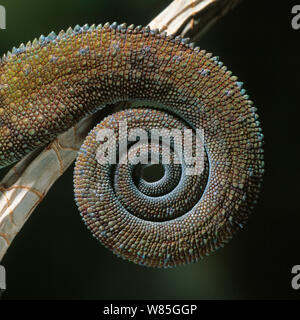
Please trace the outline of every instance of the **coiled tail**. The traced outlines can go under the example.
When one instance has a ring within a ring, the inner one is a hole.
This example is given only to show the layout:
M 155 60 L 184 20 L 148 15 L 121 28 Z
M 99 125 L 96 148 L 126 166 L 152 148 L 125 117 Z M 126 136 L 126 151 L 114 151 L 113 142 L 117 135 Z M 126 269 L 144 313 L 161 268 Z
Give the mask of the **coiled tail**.
M 133 107 L 110 115 L 91 131 L 80 150 L 74 173 L 75 197 L 84 221 L 95 237 L 106 246 L 122 257 L 146 266 L 167 267 L 195 261 L 222 246 L 244 225 L 257 198 L 263 173 L 262 135 L 255 108 L 235 76 L 215 57 L 203 50 L 194 47 L 185 40 L 145 28 L 113 24 L 77 27 L 58 34 L 53 33 L 20 47 L 3 57 L 0 69 L 0 114 L 1 118 L 0 135 L 0 164 L 4 166 L 19 159 L 31 150 L 50 141 L 58 134 L 68 129 L 85 116 L 109 104 L 128 100 Z M 146 165 L 142 160 L 149 160 L 149 152 L 158 163 L 163 156 L 159 140 L 149 148 L 149 134 L 154 129 L 176 129 L 181 133 L 187 130 L 194 130 L 186 145 L 194 152 L 197 146 L 197 138 L 201 132 L 200 143 L 203 148 L 200 174 L 186 174 L 194 167 L 184 161 L 177 163 L 174 159 L 185 159 L 185 155 L 172 144 L 170 150 L 171 163 L 164 164 L 164 176 L 159 181 L 148 183 L 141 174 Z M 145 137 L 138 143 L 127 144 L 125 149 L 119 144 L 120 138 L 127 141 L 129 137 L 120 136 L 120 123 L 126 119 L 127 129 L 144 129 Z M 100 162 L 99 155 L 107 152 L 107 140 L 100 139 L 99 135 L 104 129 L 107 134 L 106 139 L 115 138 L 115 150 L 120 151 L 114 162 Z M 141 160 L 132 163 L 124 161 L 125 157 Z

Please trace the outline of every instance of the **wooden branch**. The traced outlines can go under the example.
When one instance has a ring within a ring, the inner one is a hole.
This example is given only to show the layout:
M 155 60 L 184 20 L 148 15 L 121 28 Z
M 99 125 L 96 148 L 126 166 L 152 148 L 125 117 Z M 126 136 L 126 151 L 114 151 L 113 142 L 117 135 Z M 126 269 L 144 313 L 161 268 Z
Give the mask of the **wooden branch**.
M 195 41 L 197 40 L 220 18 L 225 15 L 238 4 L 242 0 L 192 0 L 188 1 L 184 0 L 175 0 L 155 18 L 150 22 L 149 26 L 153 29 L 157 28 L 170 34 L 179 34 L 184 37 L 188 37 Z
M 60 177 L 73 162 L 76 157 L 77 152 L 85 137 L 98 120 L 99 115 L 95 114 L 81 121 L 74 127 L 63 134 L 59 135 L 53 142 L 44 149 L 33 152 L 25 157 L 13 167 L 10 170 L 1 182 L 0 187 L 0 261 L 4 256 L 12 241 L 37 206 L 42 200 L 55 181 Z M 150 23 L 151 28 L 157 28 L 165 31 L 168 33 L 180 34 L 195 39 L 202 35 L 212 24 L 241 0 L 175 0 L 153 20 Z M 116 105 L 117 109 L 121 105 Z

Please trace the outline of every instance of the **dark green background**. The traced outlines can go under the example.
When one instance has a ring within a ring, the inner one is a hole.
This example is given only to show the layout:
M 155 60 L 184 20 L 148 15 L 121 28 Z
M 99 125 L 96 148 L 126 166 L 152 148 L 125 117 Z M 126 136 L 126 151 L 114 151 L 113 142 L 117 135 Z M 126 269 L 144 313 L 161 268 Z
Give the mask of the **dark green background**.
M 72 173 L 73 167 L 57 182 L 26 224 L 11 246 L 2 263 L 7 269 L 7 290 L 3 298 L 102 299 L 134 298 L 145 299 L 206 299 L 249 298 L 253 299 L 272 298 L 299 298 L 300 291 L 293 291 L 290 284 L 292 265 L 300 264 L 299 241 L 300 218 L 299 211 L 299 132 L 299 83 L 300 31 L 295 31 L 290 27 L 292 3 L 284 1 L 259 1 L 247 0 L 215 25 L 200 41 L 200 46 L 220 56 L 222 61 L 244 82 L 246 88 L 258 107 L 265 138 L 266 173 L 259 203 L 244 230 L 236 235 L 227 246 L 199 263 L 173 269 L 159 270 L 147 269 L 119 259 L 96 241 L 82 223 L 73 198 Z M 111 22 L 115 21 L 139 24 L 145 24 L 160 12 L 170 1 L 154 0 L 143 1 L 139 0 L 64 0 L 34 1 L 9 0 L 0 2 L 7 8 L 7 30 L 0 31 L 0 51 L 4 53 L 14 46 L 38 36 L 79 24 Z

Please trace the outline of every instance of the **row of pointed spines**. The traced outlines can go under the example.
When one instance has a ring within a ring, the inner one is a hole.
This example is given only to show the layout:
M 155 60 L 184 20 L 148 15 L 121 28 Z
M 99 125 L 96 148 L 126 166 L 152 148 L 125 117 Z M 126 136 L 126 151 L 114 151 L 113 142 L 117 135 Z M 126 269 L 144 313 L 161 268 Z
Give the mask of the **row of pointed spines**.
M 28 49 L 35 48 L 45 45 L 49 42 L 67 38 L 67 37 L 71 36 L 85 32 L 90 32 L 96 30 L 100 30 L 103 28 L 109 29 L 108 28 L 116 30 L 122 33 L 148 33 L 154 35 L 159 35 L 159 37 L 166 38 L 175 43 L 180 43 L 192 49 L 196 52 L 200 52 L 200 47 L 195 47 L 195 43 L 190 42 L 190 38 L 184 38 L 180 36 L 176 36 L 171 34 L 168 35 L 167 32 L 163 31 L 162 32 L 158 29 L 150 29 L 150 26 L 142 27 L 141 25 L 135 26 L 132 24 L 127 27 L 126 23 L 119 24 L 118 25 L 116 21 L 111 24 L 107 22 L 104 25 L 100 24 L 97 26 L 94 24 L 90 26 L 87 24 L 81 27 L 77 25 L 73 28 L 68 28 L 65 32 L 64 30 L 60 31 L 58 36 L 54 31 L 50 32 L 48 36 L 41 35 L 38 40 L 36 37 L 32 42 L 30 40 L 26 45 L 23 43 L 17 48 L 15 47 L 10 51 L 3 55 L 1 60 L 5 62 L 11 57 L 19 54 L 24 52 Z M 215 61 L 220 65 L 224 65 L 217 59 L 220 57 L 213 57 L 213 54 L 207 53 L 207 58 L 210 58 Z M 202 49 L 202 53 L 206 53 L 206 51 Z
M 62 30 L 57 34 L 53 31 L 48 34 L 48 36 L 41 35 L 38 40 L 36 37 L 32 42 L 30 41 L 25 45 L 22 43 L 19 48 L 13 47 L 12 51 L 8 51 L 6 55 L 5 53 L 0 60 L 0 63 L 8 61 L 12 57 L 22 53 L 29 49 L 36 48 L 43 46 L 52 41 L 57 41 L 85 32 L 91 32 L 96 30 L 109 29 L 113 29 L 118 31 L 122 33 L 148 33 L 153 35 L 157 35 L 162 38 L 165 38 L 175 43 L 180 43 L 193 50 L 197 53 L 201 52 L 201 54 L 206 56 L 206 58 L 211 60 L 214 64 L 218 65 L 227 76 L 231 77 L 236 84 L 239 88 L 241 94 L 246 101 L 250 97 L 246 94 L 246 90 L 242 88 L 243 84 L 242 82 L 238 82 L 236 76 L 232 76 L 232 72 L 228 70 L 226 66 L 223 65 L 223 62 L 219 61 L 219 57 L 200 49 L 200 47 L 195 47 L 195 43 L 190 42 L 190 38 L 184 38 L 180 36 L 176 36 L 171 34 L 168 35 L 166 31 L 161 31 L 158 29 L 150 29 L 150 26 L 143 27 L 140 25 L 136 26 L 132 24 L 128 26 L 126 23 L 119 24 L 118 25 L 116 21 L 111 24 L 108 22 L 103 25 L 101 23 L 97 26 L 94 24 L 90 26 L 87 24 L 81 27 L 82 26 L 77 25 L 73 28 L 69 27 L 66 31 Z M 252 100 L 248 102 L 252 105 Z
M 37 48 L 46 44 L 49 42 L 67 38 L 74 35 L 79 34 L 83 32 L 91 32 L 95 30 L 100 30 L 103 28 L 109 29 L 108 28 L 116 30 L 122 33 L 149 33 L 153 35 L 159 35 L 159 37 L 166 38 L 171 41 L 175 43 L 180 43 L 192 49 L 196 52 L 200 52 L 204 55 L 205 53 L 206 58 L 210 59 L 230 75 L 231 74 L 219 59 L 219 57 L 200 49 L 200 47 L 195 47 L 195 43 L 190 42 L 190 38 L 184 38 L 180 36 L 177 36 L 170 34 L 168 36 L 166 31 L 162 31 L 162 32 L 158 29 L 150 29 L 150 26 L 142 27 L 141 25 L 135 26 L 132 24 L 127 27 L 126 23 L 119 24 L 118 25 L 116 21 L 111 24 L 108 22 L 103 25 L 99 24 L 97 27 L 94 23 L 91 27 L 87 24 L 81 27 L 77 24 L 73 29 L 70 27 L 65 31 L 61 30 L 57 36 L 54 31 L 50 32 L 48 36 L 41 35 L 38 40 L 36 37 L 32 42 L 30 40 L 25 46 L 23 42 L 18 48 L 13 47 L 12 51 L 8 51 L 7 54 L 3 55 L 1 61 L 6 62 L 10 58 L 24 52 L 29 49 Z

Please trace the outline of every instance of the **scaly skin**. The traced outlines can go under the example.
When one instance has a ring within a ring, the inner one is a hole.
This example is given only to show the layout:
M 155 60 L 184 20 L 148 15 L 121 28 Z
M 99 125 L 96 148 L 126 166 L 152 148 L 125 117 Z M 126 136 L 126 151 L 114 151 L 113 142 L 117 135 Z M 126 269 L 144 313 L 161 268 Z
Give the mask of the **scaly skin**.
M 80 151 L 74 173 L 75 197 L 85 223 L 95 236 L 106 246 L 122 257 L 146 266 L 167 267 L 195 261 L 222 246 L 243 226 L 256 201 L 263 172 L 262 134 L 253 105 L 237 80 L 216 57 L 186 43 L 187 41 L 144 28 L 123 25 L 113 25 L 76 27 L 58 35 L 52 33 L 17 49 L 3 57 L 0 68 L 0 166 L 5 166 L 20 159 L 30 151 L 49 142 L 60 133 L 67 130 L 87 114 L 92 113 L 108 104 L 123 101 L 140 101 L 141 107 L 121 111 L 106 118 L 88 135 Z M 146 128 L 202 128 L 204 132 L 205 152 L 205 170 L 201 176 L 188 177 L 184 175 L 185 166 L 168 165 L 165 177 L 154 185 L 149 185 L 141 178 L 132 178 L 135 166 L 99 164 L 96 160 L 96 153 L 101 144 L 95 138 L 100 128 L 110 128 L 116 131 L 118 121 L 126 118 L 131 129 L 142 125 Z

